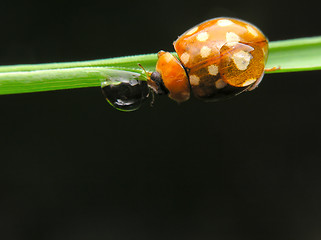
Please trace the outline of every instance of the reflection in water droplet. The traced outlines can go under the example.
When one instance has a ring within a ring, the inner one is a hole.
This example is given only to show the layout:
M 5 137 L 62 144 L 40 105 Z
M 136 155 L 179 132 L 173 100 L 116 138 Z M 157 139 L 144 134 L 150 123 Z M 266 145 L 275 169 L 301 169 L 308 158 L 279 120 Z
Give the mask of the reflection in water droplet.
M 148 98 L 149 94 L 149 88 L 146 81 L 142 81 L 138 80 L 137 76 L 130 75 L 132 76 L 120 77 L 113 77 L 112 79 L 108 79 L 101 84 L 102 91 L 108 102 L 115 108 L 122 111 L 133 111 L 139 109 L 143 102 Z

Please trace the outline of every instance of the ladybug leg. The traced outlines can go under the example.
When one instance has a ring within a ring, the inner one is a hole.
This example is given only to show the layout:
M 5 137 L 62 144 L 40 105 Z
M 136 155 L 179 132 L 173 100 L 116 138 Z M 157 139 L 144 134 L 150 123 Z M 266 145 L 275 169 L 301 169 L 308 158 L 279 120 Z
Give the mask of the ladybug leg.
M 160 95 L 164 95 L 168 94 L 168 91 L 164 85 L 163 81 L 159 72 L 153 72 L 148 80 L 148 85 L 156 94 Z
M 262 74 L 262 76 L 251 85 L 250 84 L 249 88 L 245 89 L 248 91 L 251 91 L 257 88 L 261 81 L 262 81 L 264 74 Z
M 151 98 L 150 107 L 153 107 L 154 106 L 155 98 L 155 92 L 154 91 L 150 91 L 151 95 Z
M 143 69 L 143 70 L 147 77 L 147 81 L 149 88 L 153 90 L 153 93 L 155 93 L 159 95 L 169 94 L 168 93 L 168 91 L 164 85 L 163 81 L 159 72 L 154 72 L 150 73 L 146 71 L 144 67 L 139 63 L 138 62 L 138 66 Z M 153 99 L 152 104 L 154 101 L 154 94 L 153 95 Z M 164 51 L 161 51 L 157 54 L 159 54 Z
M 264 71 L 267 72 L 273 72 L 281 69 L 281 67 L 280 66 L 276 67 L 277 66 L 274 67 L 265 69 Z
M 262 80 L 263 78 L 263 74 L 261 77 L 248 88 L 247 91 L 251 91 L 258 87 L 258 86 Z M 278 67 L 274 67 L 265 69 L 264 71 L 267 72 L 273 72 L 281 69 L 281 68 L 279 65 Z

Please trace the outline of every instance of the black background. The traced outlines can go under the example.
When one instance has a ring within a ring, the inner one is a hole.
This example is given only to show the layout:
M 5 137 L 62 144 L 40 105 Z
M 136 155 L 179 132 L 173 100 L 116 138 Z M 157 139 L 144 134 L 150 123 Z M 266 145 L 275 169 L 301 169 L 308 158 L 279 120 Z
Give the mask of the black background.
M 0 188 L 0 239 L 22 240 L 113 239 L 121 240 L 206 239 L 321 239 L 321 139 L 320 110 L 321 72 L 312 72 L 267 74 L 257 90 L 220 103 L 206 103 L 193 99 L 179 106 L 166 97 L 159 97 L 152 108 L 147 105 L 133 113 L 119 112 L 106 104 L 99 88 L 93 88 L 4 96 L 0 96 Z M 182 32 L 204 20 L 220 16 L 236 17 L 254 23 L 272 40 L 320 35 L 319 7 L 312 1 L 296 2 L 268 1 L 162 1 L 41 1 L 1 1 L 0 16 L 1 35 L 0 42 L 0 65 L 86 60 L 155 52 L 161 49 L 173 51 L 172 43 Z

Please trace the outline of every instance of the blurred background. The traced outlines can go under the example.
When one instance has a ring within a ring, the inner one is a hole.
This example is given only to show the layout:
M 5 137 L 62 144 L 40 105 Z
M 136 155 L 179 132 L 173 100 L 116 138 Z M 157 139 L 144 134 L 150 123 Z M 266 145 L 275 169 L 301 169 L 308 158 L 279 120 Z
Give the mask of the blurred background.
M 90 239 L 145 240 L 272 239 L 320 239 L 321 235 L 321 123 L 320 105 L 321 71 L 266 75 L 258 89 L 222 103 L 204 103 L 195 99 L 179 105 L 165 97 L 158 97 L 153 107 L 145 106 L 137 112 L 123 113 L 111 108 L 104 99 L 99 88 L 93 88 L 15 95 L 0 96 L 0 160 L 0 237 L 7 240 L 44 239 L 49 240 Z M 279 1 L 167 1 L 50 1 L 2 1 L 0 11 L 0 65 L 88 60 L 156 52 L 161 49 L 173 51 L 172 42 L 187 29 L 207 19 L 222 16 L 242 18 L 257 26 L 272 40 L 321 35 L 319 9 L 314 2 L 308 0 L 303 3 L 291 3 Z

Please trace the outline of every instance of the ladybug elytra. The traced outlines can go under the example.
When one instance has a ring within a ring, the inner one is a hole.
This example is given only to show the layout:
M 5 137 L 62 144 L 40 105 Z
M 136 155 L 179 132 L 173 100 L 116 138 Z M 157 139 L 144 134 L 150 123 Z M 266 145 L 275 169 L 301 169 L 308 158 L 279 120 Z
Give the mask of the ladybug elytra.
M 268 54 L 268 40 L 258 28 L 247 22 L 241 20 L 230 18 L 216 18 L 204 22 L 192 28 L 179 37 L 173 44 L 178 58 L 168 52 L 160 51 L 158 54 L 158 60 L 156 66 L 156 72 L 152 73 L 148 80 L 149 84 L 156 93 L 168 93 L 169 97 L 178 102 L 184 102 L 190 98 L 190 89 L 197 98 L 207 101 L 216 101 L 234 96 L 246 90 L 252 90 L 257 87 L 263 77 Z

